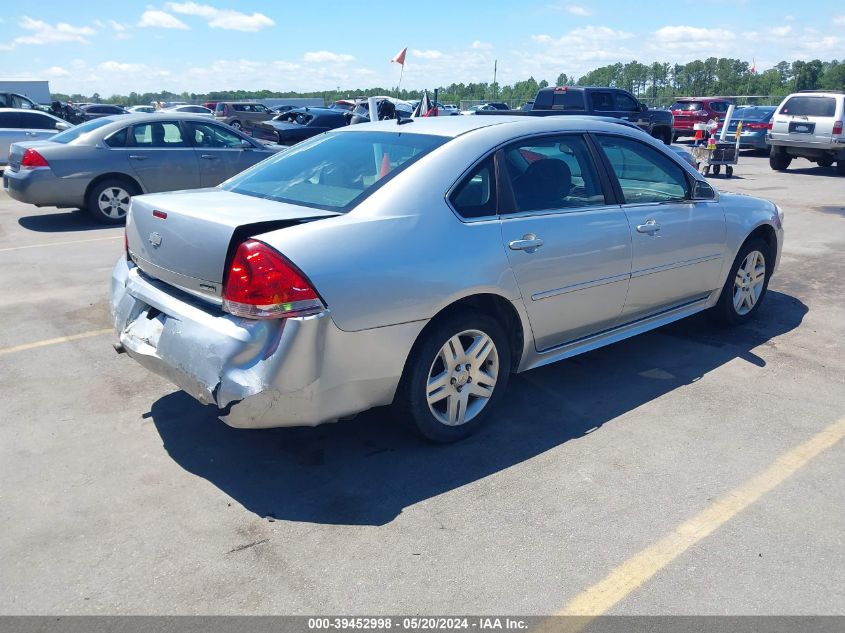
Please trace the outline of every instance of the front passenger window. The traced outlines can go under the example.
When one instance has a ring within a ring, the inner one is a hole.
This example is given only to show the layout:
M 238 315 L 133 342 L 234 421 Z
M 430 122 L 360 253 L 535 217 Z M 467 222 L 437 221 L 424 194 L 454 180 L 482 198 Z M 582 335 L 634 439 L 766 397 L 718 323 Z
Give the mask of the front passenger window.
M 653 203 L 683 200 L 687 198 L 688 185 L 684 170 L 671 159 L 653 148 L 632 139 L 620 137 L 598 136 L 598 141 L 609 161 L 621 188 L 626 204 Z

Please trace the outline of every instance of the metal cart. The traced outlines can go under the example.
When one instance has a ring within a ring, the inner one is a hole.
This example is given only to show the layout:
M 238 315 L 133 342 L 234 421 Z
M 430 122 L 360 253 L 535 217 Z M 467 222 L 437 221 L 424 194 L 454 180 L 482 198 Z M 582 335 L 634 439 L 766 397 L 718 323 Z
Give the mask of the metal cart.
M 726 177 L 730 178 L 733 174 L 733 166 L 738 163 L 739 151 L 739 140 L 734 141 L 717 141 L 715 147 L 699 146 L 694 146 L 690 147 L 691 152 L 696 162 L 700 172 L 705 175 L 711 172 L 715 175 L 719 174 L 721 170 L 721 165 L 725 166 Z

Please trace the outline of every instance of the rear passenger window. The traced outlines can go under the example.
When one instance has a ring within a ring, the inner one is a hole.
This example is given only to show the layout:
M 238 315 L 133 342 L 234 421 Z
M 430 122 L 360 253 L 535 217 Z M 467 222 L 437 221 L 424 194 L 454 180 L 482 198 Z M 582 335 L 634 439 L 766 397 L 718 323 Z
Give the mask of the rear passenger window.
M 686 199 L 688 185 L 684 170 L 669 158 L 658 151 L 644 144 L 628 138 L 604 136 L 598 136 L 598 141 L 605 153 L 619 182 L 626 204 L 668 202 Z
M 20 113 L 21 127 L 28 129 L 47 130 L 56 129 L 54 120 L 46 116 L 40 114 L 28 112 L 29 113 Z
M 104 141 L 109 147 L 116 148 L 125 147 L 128 133 L 128 128 L 124 128 L 108 136 Z
M 474 169 L 458 186 L 449 198 L 457 213 L 465 218 L 474 218 L 494 216 L 497 212 L 495 174 L 494 158 L 490 156 Z
M 579 135 L 560 136 L 529 139 L 512 144 L 504 149 L 505 162 L 513 191 L 517 212 L 582 208 L 606 204 L 601 185 L 589 151 L 583 138 Z
M 155 122 L 134 126 L 131 139 L 133 145 L 137 147 L 165 148 L 186 147 L 187 145 L 182 137 L 181 130 L 178 124 L 174 122 Z
M 608 112 L 614 110 L 613 97 L 612 93 L 606 92 L 592 92 L 591 95 L 592 106 L 594 111 L 601 112 Z

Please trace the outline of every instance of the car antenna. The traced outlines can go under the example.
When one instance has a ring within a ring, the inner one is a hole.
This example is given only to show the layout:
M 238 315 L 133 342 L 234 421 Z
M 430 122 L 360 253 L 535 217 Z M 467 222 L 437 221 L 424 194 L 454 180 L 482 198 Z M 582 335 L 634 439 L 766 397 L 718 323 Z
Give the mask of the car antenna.
M 413 118 L 409 118 L 403 119 L 397 115 L 397 125 L 402 125 L 404 124 L 413 122 L 414 120 Z

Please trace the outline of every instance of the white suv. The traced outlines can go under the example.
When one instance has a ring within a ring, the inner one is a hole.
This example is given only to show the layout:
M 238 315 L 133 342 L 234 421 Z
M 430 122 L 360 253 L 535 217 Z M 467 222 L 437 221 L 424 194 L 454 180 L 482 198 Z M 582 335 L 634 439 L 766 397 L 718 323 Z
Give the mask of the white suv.
M 802 157 L 814 162 L 823 167 L 829 167 L 837 162 L 837 172 L 841 175 L 845 175 L 845 133 L 842 128 L 845 117 L 845 91 L 802 91 L 790 95 L 782 102 L 771 119 L 767 140 L 771 146 L 770 161 L 771 168 L 780 171 L 787 169 L 794 157 Z

